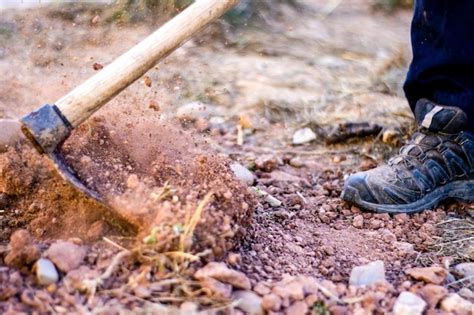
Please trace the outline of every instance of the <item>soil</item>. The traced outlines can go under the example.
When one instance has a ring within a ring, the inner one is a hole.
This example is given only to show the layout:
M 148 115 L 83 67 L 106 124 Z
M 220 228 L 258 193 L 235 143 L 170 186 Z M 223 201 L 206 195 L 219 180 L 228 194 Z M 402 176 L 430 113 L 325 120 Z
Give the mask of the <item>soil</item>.
M 218 22 L 176 51 L 73 132 L 60 151 L 81 180 L 100 195 L 106 205 L 95 202 L 65 183 L 48 160 L 23 141 L 0 156 L 0 313 L 34 312 L 45 313 L 119 313 L 125 309 L 137 312 L 172 313 L 211 309 L 217 312 L 251 312 L 250 301 L 260 301 L 269 312 L 336 314 L 364 312 L 391 312 L 399 292 L 408 291 L 432 298 L 425 284 L 405 273 L 412 267 L 442 266 L 446 276 L 439 298 L 427 306 L 433 313 L 441 310 L 440 300 L 450 293 L 458 293 L 469 300 L 465 285 L 452 275 L 452 267 L 462 260 L 470 262 L 469 254 L 447 256 L 436 245 L 443 237 L 440 225 L 454 218 L 470 218 L 470 206 L 447 202 L 436 209 L 413 215 L 370 214 L 343 202 L 339 198 L 345 177 L 352 172 L 373 168 L 395 152 L 414 124 L 400 87 L 409 58 L 408 31 L 411 12 L 398 10 L 392 14 L 371 11 L 369 1 L 344 1 L 332 11 L 323 1 L 301 1 L 303 8 L 279 5 L 279 15 L 255 25 L 237 28 Z M 0 118 L 18 118 L 45 102 L 51 103 L 152 31 L 157 25 L 109 23 L 95 11 L 79 10 L 67 18 L 54 6 L 38 9 L 3 11 L 0 22 L 0 70 Z M 39 285 L 34 264 L 39 257 L 48 258 L 48 248 L 59 239 L 83 247 L 88 251 L 78 269 L 59 273 L 59 282 L 45 286 Z M 379 260 L 385 263 L 386 282 L 360 288 L 349 284 L 352 268 Z M 376 132 L 355 132 L 338 144 L 327 144 L 341 126 L 369 126 L 376 126 Z M 237 180 L 228 166 L 235 161 L 249 168 L 256 180 L 252 188 Z M 316 134 L 316 141 L 296 147 L 290 143 L 295 130 L 309 126 Z M 224 261 L 233 272 L 220 265 L 209 277 L 200 278 L 195 271 L 212 261 Z M 197 101 L 207 105 L 190 116 L 176 115 L 183 107 Z M 472 248 L 466 241 L 459 248 Z M 267 193 L 267 199 L 254 191 Z
M 427 252 L 437 236 L 435 225 L 446 217 L 446 211 L 442 208 L 410 216 L 366 213 L 341 201 L 339 197 L 344 179 L 340 167 L 322 168 L 307 167 L 295 170 L 286 166 L 282 168 L 296 178 L 299 182 L 274 180 L 268 181 L 268 173 L 260 173 L 259 186 L 270 192 L 284 203 L 281 207 L 271 207 L 268 203 L 264 203 L 257 208 L 251 233 L 243 244 L 240 252 L 242 256 L 242 270 L 256 280 L 280 279 L 283 274 L 301 274 L 321 277 L 337 282 L 347 280 L 354 265 L 362 265 L 375 260 L 385 261 L 387 268 L 387 278 L 394 284 L 399 284 L 406 280 L 402 275 L 404 270 L 412 265 L 417 254 Z M 401 243 L 413 244 L 415 251 L 405 252 L 401 247 Z M 434 257 L 436 263 L 442 263 Z M 357 220 L 363 221 L 358 226 Z M 319 191 L 313 188 L 320 187 Z
M 226 160 L 216 155 L 198 153 L 196 141 L 163 122 L 143 118 L 134 123 L 134 118 L 127 119 L 126 126 L 117 125 L 117 130 L 107 126 L 102 117 L 94 117 L 91 121 L 75 130 L 61 148 L 61 153 L 83 183 L 100 195 L 107 205 L 101 205 L 82 194 L 66 183 L 53 171 L 46 158 L 40 158 L 39 154 L 26 146 L 17 149 L 12 148 L 2 156 L 2 192 L 8 199 L 8 204 L 4 206 L 7 219 L 3 233 L 6 241 L 13 229 L 28 225 L 34 236 L 46 239 L 78 237 L 86 241 L 97 240 L 113 231 L 123 236 L 130 235 L 146 236 L 155 226 L 183 224 L 207 193 L 211 193 L 213 199 L 203 214 L 195 234 L 195 244 L 202 249 L 211 249 L 215 256 L 220 257 L 239 240 L 250 223 L 255 202 L 253 194 L 233 176 Z M 89 227 L 100 225 L 99 233 Z M 114 124 L 114 117 L 109 117 L 109 123 Z M 166 139 L 157 137 L 166 133 Z

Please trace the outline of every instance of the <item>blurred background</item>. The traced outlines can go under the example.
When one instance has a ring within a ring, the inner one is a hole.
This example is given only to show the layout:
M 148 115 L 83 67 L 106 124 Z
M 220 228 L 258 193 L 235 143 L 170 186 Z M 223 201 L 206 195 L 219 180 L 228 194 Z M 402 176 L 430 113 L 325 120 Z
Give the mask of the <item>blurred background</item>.
M 128 108 L 145 111 L 152 107 L 160 109 L 151 113 L 165 117 L 181 117 L 197 103 L 206 105 L 206 121 L 200 120 L 194 127 L 203 132 L 218 128 L 224 124 L 243 127 L 239 142 L 255 146 L 264 140 L 266 146 L 273 147 L 302 143 L 324 144 L 340 142 L 348 137 L 337 133 L 348 132 L 350 138 L 363 134 L 373 135 L 381 142 L 396 147 L 405 133 L 412 128 L 412 117 L 403 95 L 402 85 L 410 59 L 409 30 L 412 3 L 408 0 L 258 0 L 242 0 L 235 8 L 186 44 L 146 75 L 152 85 L 144 85 L 141 79 L 111 103 L 101 113 Z M 0 117 L 15 118 L 46 102 L 52 103 L 62 95 L 106 65 L 189 4 L 190 0 L 47 1 L 22 1 L 0 0 Z M 283 128 L 281 134 L 273 135 L 273 127 Z

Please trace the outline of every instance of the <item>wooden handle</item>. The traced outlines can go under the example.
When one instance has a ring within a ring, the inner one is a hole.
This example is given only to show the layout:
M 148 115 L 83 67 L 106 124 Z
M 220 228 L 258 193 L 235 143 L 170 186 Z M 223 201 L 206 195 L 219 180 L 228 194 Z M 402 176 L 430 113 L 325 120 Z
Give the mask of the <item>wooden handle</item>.
M 55 104 L 74 128 L 89 117 L 102 106 L 145 73 L 161 59 L 169 54 L 209 23 L 222 15 L 240 0 L 196 0 L 193 4 L 138 44 L 82 84 L 60 99 Z

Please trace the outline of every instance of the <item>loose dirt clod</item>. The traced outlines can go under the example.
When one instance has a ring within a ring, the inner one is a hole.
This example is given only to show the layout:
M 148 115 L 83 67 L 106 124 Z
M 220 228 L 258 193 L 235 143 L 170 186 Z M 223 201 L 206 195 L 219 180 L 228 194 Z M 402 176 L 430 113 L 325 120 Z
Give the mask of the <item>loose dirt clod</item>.
M 442 284 L 446 278 L 448 272 L 444 268 L 436 266 L 421 268 L 419 267 L 406 270 L 406 273 L 413 278 L 417 280 L 423 281 L 427 283 Z
M 358 286 L 363 285 L 369 285 L 373 284 L 377 282 L 386 281 L 385 276 L 385 269 L 383 261 L 375 261 L 363 266 L 358 266 L 352 269 L 349 281 L 350 284 Z
M 16 231 L 11 237 L 10 244 L 11 249 L 8 253 L 5 258 L 5 264 L 19 268 L 25 265 L 29 265 L 36 261 L 40 256 L 40 250 L 31 236 L 28 231 L 20 229 Z
M 66 273 L 70 271 L 79 267 L 86 255 L 87 251 L 84 247 L 74 244 L 70 242 L 61 241 L 57 241 L 50 246 L 46 253 L 48 257 L 56 266 L 59 270 Z

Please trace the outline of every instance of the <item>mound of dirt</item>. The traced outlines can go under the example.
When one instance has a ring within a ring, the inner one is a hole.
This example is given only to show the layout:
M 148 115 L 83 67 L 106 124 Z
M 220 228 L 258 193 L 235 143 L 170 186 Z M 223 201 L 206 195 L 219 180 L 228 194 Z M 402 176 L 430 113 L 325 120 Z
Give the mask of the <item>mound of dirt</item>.
M 246 228 L 250 223 L 255 202 L 248 188 L 235 179 L 225 159 L 212 153 L 203 153 L 197 140 L 185 133 L 180 128 L 155 118 L 125 116 L 127 119 L 110 119 L 107 124 L 102 117 L 96 117 L 78 128 L 65 143 L 62 148 L 62 153 L 83 182 L 102 197 L 110 207 L 101 205 L 81 194 L 61 179 L 47 159 L 40 156 L 27 146 L 11 149 L 0 157 L 0 191 L 6 201 L 6 215 L 2 217 L 1 241 L 5 241 L 16 228 L 27 227 L 34 236 L 44 239 L 78 237 L 86 241 L 96 240 L 107 234 L 112 234 L 125 236 L 138 234 L 140 239 L 149 234 L 152 229 L 165 235 L 172 231 L 182 231 L 201 205 L 202 209 L 194 235 L 195 250 L 213 249 L 210 258 L 220 257 L 243 237 Z M 211 197 L 207 203 L 201 203 L 205 196 Z

